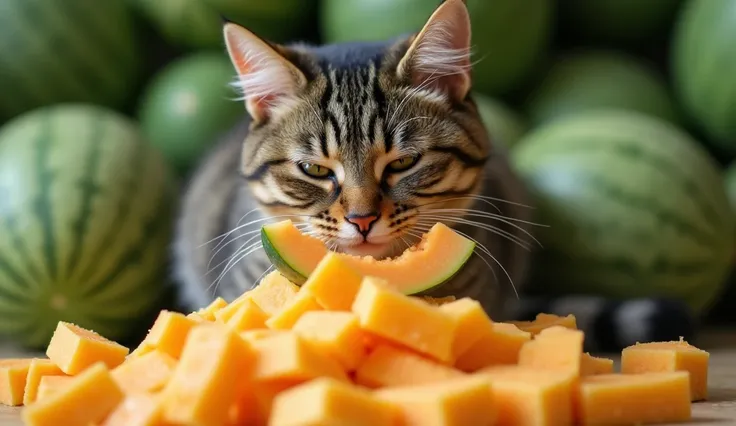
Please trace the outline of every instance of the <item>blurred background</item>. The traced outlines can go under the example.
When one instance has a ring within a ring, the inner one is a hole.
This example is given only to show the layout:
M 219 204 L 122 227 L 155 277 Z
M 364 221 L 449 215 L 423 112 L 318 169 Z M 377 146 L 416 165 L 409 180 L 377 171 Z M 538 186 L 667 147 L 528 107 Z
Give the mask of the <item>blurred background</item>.
M 170 305 L 173 288 L 167 279 L 169 245 L 179 189 L 198 158 L 246 112 L 227 84 L 235 78 L 221 39 L 222 16 L 276 42 L 306 41 L 315 43 L 383 39 L 419 30 L 440 0 L 1 0 L 0 5 L 0 333 L 31 347 L 44 347 L 58 320 L 71 321 L 116 340 L 135 339 L 159 309 Z M 713 324 L 736 322 L 736 286 L 731 274 L 734 257 L 734 205 L 736 194 L 736 84 L 736 0 L 467 0 L 473 22 L 474 92 L 492 139 L 509 149 L 511 158 L 533 194 L 538 223 L 550 225 L 537 231 L 544 248 L 536 253 L 531 292 L 554 294 L 584 293 L 621 299 L 654 296 L 682 301 L 700 318 Z

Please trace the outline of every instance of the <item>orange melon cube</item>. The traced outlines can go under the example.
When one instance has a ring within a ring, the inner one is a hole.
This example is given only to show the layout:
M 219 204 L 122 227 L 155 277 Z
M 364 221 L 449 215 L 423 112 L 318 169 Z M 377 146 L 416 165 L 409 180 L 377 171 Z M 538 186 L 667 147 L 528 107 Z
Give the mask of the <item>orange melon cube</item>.
M 231 408 L 229 420 L 229 425 L 237 426 L 246 425 L 267 425 L 272 411 L 273 402 L 277 395 L 297 384 L 290 382 L 282 382 L 264 383 L 262 382 L 246 390 L 237 403 Z
M 351 371 L 355 370 L 366 354 L 365 341 L 365 334 L 361 329 L 357 318 L 353 313 L 347 312 L 325 311 L 313 311 L 303 314 L 294 325 L 292 329 L 297 335 L 306 340 L 314 347 L 318 349 L 324 354 L 332 357 L 339 361 L 346 370 Z
M 57 365 L 48 359 L 33 359 L 30 364 L 28 371 L 24 393 L 23 404 L 28 405 L 35 401 L 37 397 L 37 393 L 41 382 L 44 377 L 59 376 L 67 376 Z
M 123 391 L 127 393 L 156 392 L 162 389 L 167 383 L 177 363 L 176 359 L 165 353 L 159 350 L 155 350 L 144 355 L 129 360 L 112 370 L 111 374 Z
M 69 383 L 74 379 L 74 376 L 44 376 L 40 377 L 40 381 L 37 387 L 36 397 L 34 400 L 42 399 L 58 391 Z
M 274 271 L 266 275 L 257 287 L 247 293 L 252 300 L 269 316 L 276 314 L 287 302 L 296 296 L 300 289 L 298 286 L 290 281 L 278 272 Z
M 113 368 L 124 362 L 128 354 L 129 349 L 115 342 L 109 340 L 92 331 L 86 330 L 73 324 L 60 321 L 57 326 L 46 351 L 46 355 L 66 374 L 74 375 L 79 373 L 98 362 L 102 362 L 109 368 Z
M 177 424 L 194 424 L 204 426 L 222 426 L 227 422 L 229 409 L 238 400 L 242 386 L 242 378 L 247 377 L 252 357 L 247 344 L 236 334 L 224 326 L 212 323 L 199 325 L 191 330 L 181 353 L 180 360 L 163 391 L 163 417 L 166 422 Z
M 510 321 L 510 323 L 514 324 L 521 330 L 529 332 L 533 335 L 539 334 L 543 330 L 555 326 L 559 326 L 571 329 L 577 329 L 577 325 L 575 316 L 571 314 L 563 317 L 556 315 L 544 313 L 540 313 L 536 317 L 534 321 Z
M 550 370 L 565 372 L 577 377 L 581 375 L 582 366 L 583 342 L 584 336 L 582 331 L 574 330 L 559 326 L 554 326 L 543 330 L 531 341 L 524 344 L 519 353 L 519 365 L 537 369 Z
M 623 374 L 636 374 L 654 372 L 688 371 L 690 375 L 692 401 L 705 400 L 708 394 L 708 375 L 709 353 L 681 340 L 682 341 L 664 342 L 640 343 L 626 348 L 622 351 L 621 370 Z
M 252 379 L 257 382 L 271 382 L 278 381 L 301 382 L 322 376 L 330 377 L 343 381 L 348 381 L 347 375 L 343 368 L 338 361 L 321 353 L 317 349 L 295 334 L 291 333 L 282 333 L 252 341 L 250 342 L 256 359 L 253 364 Z
M 587 353 L 583 353 L 581 361 L 581 375 L 584 376 L 602 374 L 609 374 L 613 373 L 614 367 L 614 363 L 612 359 L 591 356 Z
M 465 374 L 460 371 L 431 360 L 414 353 L 387 345 L 380 345 L 367 356 L 357 369 L 355 375 L 355 382 L 363 386 L 371 388 L 418 385 L 441 382 L 450 379 L 460 377 Z
M 140 356 L 150 352 L 156 349 L 154 346 L 147 342 L 144 341 L 139 344 L 139 346 L 135 349 L 127 356 L 126 360 Z
M 160 398 L 156 395 L 144 393 L 129 394 L 105 420 L 100 426 L 161 426 L 161 413 L 162 407 Z
M 448 380 L 440 383 L 417 386 L 387 388 L 375 391 L 377 397 L 398 407 L 400 412 L 395 425 L 399 426 L 485 426 L 495 424 L 496 416 L 496 404 L 492 396 L 492 387 L 486 379 L 477 377 L 465 377 Z
M 257 329 L 255 330 L 250 330 L 238 333 L 239 336 L 245 341 L 249 343 L 276 336 L 280 336 L 284 335 L 291 334 L 290 332 L 283 330 L 261 329 Z
M 442 305 L 438 308 L 443 312 L 451 317 L 456 323 L 456 331 L 453 344 L 453 358 L 456 359 L 467 351 L 484 336 L 492 332 L 493 328 L 493 322 L 487 315 L 479 302 L 469 298 L 463 298 Z
M 367 276 L 363 281 L 353 303 L 352 310 L 357 316 L 363 329 L 446 363 L 453 360 L 453 346 L 456 327 L 456 321 L 436 307 L 417 299 L 404 295 L 388 286 L 383 280 Z
M 473 372 L 489 366 L 498 365 L 506 365 L 517 364 L 521 347 L 531 340 L 531 334 L 521 330 L 513 324 L 505 323 L 494 323 L 491 330 L 486 330 L 482 337 L 467 350 L 458 357 L 455 363 L 455 367 L 466 372 Z
M 256 304 L 250 299 L 246 299 L 242 304 L 242 305 L 225 323 L 228 327 L 237 332 L 265 328 L 265 323 L 269 316 Z
M 318 303 L 326 309 L 336 311 L 350 311 L 354 300 L 361 286 L 362 276 L 350 267 L 333 252 L 329 252 L 318 264 L 315 269 L 303 285 L 302 288 L 314 295 Z
M 689 374 L 684 371 L 663 373 L 617 374 L 588 376 L 581 379 L 577 401 L 577 417 L 581 425 L 623 425 L 679 422 L 691 420 L 691 408 Z
M 150 346 L 168 354 L 178 360 L 188 335 L 191 329 L 199 324 L 199 322 L 180 313 L 162 310 L 147 335 L 144 341 Z
M 502 365 L 485 368 L 476 373 L 477 376 L 484 377 L 491 383 L 495 404 L 498 409 L 498 417 L 497 421 L 499 425 L 538 426 L 568 426 L 573 424 L 573 397 L 575 389 L 575 382 L 573 377 L 564 373 L 539 370 L 517 366 Z
M 47 396 L 24 408 L 21 413 L 25 426 L 87 426 L 101 422 L 124 398 L 124 394 L 112 377 L 105 363 L 100 361 L 80 373 L 59 390 Z
M 22 405 L 24 400 L 24 391 L 26 386 L 27 376 L 32 360 L 30 359 L 2 359 L 0 362 L 0 403 L 10 406 L 15 406 Z
M 393 426 L 397 410 L 391 405 L 374 397 L 370 392 L 355 386 L 328 378 L 319 378 L 292 388 L 281 393 L 274 399 L 272 412 L 268 424 L 274 426 L 348 425 L 353 426 Z
M 215 321 L 216 313 L 228 305 L 226 301 L 223 298 L 219 297 L 212 302 L 207 306 L 194 312 L 190 315 L 194 314 L 206 321 L 210 321 L 211 322 Z
M 288 301 L 266 321 L 266 326 L 272 329 L 291 329 L 303 314 L 313 311 L 318 311 L 323 309 L 314 296 L 306 290 L 302 290 L 294 297 Z

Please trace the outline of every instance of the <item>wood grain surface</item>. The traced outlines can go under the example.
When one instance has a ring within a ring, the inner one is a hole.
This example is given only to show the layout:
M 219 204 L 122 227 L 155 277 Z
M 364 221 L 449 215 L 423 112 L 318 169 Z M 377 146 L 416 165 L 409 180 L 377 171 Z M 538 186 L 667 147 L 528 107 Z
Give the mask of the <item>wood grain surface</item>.
M 711 331 L 700 339 L 698 346 L 710 351 L 711 357 L 709 375 L 709 397 L 708 401 L 693 404 L 693 421 L 685 424 L 679 422 L 678 426 L 736 426 L 736 330 Z M 23 426 L 20 416 L 20 409 L 0 406 L 0 426 Z M 25 353 L 7 343 L 0 343 L 0 358 L 4 358 L 38 356 L 38 354 Z

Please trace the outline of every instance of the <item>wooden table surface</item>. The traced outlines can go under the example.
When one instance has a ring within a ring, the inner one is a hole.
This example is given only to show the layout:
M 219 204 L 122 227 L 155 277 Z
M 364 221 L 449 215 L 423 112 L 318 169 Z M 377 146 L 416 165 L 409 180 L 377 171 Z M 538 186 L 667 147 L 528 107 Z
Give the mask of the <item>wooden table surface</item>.
M 698 345 L 711 353 L 709 376 L 709 401 L 693 403 L 693 421 L 685 424 L 680 423 L 679 426 L 736 426 L 736 330 L 728 331 L 713 331 L 702 337 Z M 0 426 L 22 426 L 19 408 L 0 406 Z M 0 342 L 0 358 L 39 356 L 35 354 L 24 353 L 11 345 Z

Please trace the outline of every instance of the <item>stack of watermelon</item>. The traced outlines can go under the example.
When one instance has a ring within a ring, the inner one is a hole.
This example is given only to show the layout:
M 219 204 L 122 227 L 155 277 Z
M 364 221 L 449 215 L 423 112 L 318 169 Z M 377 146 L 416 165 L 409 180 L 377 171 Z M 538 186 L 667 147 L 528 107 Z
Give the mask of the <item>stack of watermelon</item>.
M 167 256 L 179 185 L 205 151 L 246 113 L 227 84 L 235 77 L 221 41 L 221 17 L 243 24 L 273 42 L 303 41 L 322 42 L 386 39 L 417 31 L 439 2 L 434 0 L 2 0 L 0 10 L 0 229 L 0 334 L 12 334 L 29 346 L 44 346 L 57 321 L 72 321 L 119 340 L 134 334 L 136 321 L 161 308 L 168 289 Z M 734 209 L 736 205 L 736 165 L 725 173 L 736 156 L 736 58 L 732 48 L 736 33 L 736 0 L 466 0 L 473 20 L 474 90 L 480 113 L 494 142 L 509 149 L 512 160 L 534 195 L 541 243 L 534 265 L 534 287 L 552 293 L 589 293 L 622 298 L 655 295 L 686 301 L 696 313 L 705 313 L 726 289 L 734 255 Z

